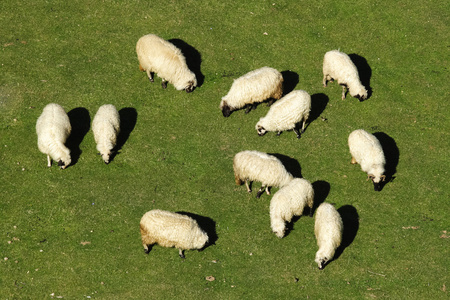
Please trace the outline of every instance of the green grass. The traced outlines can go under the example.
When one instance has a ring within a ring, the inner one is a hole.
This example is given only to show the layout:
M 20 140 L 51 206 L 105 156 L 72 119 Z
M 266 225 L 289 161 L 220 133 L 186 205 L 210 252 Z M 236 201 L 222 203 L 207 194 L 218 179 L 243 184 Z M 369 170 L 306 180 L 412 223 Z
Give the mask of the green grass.
M 448 178 L 449 156 L 448 19 L 449 4 L 445 1 L 358 1 L 298 1 L 209 1 L 206 5 L 196 1 L 169 1 L 161 5 L 148 1 L 49 1 L 18 2 L 5 0 L 0 3 L 0 159 L 1 185 L 0 294 L 2 299 L 82 298 L 117 299 L 170 298 L 203 299 L 308 299 L 447 299 L 449 282 L 449 189 Z M 302 176 L 314 183 L 321 200 L 334 203 L 346 219 L 351 244 L 321 272 L 313 261 L 317 249 L 314 233 L 314 219 L 304 216 L 293 224 L 293 229 L 284 239 L 277 239 L 270 229 L 268 195 L 258 199 L 233 183 L 232 159 L 236 152 L 248 149 L 283 154 L 299 162 Z M 270 109 L 263 104 L 247 115 L 241 110 L 224 119 L 218 107 L 221 97 L 227 93 L 234 78 L 265 65 L 299 76 L 294 88 L 306 90 L 327 105 L 318 114 L 299 141 L 292 132 L 258 137 L 253 126 Z M 140 36 L 152 32 L 166 39 L 180 39 L 200 52 L 204 83 L 191 94 L 176 91 L 171 84 L 163 91 L 158 77 L 152 85 L 139 69 L 134 46 Z M 179 258 L 176 250 L 155 246 L 148 256 L 144 254 L 137 225 L 144 212 L 155 208 L 194 213 L 214 220 L 218 240 L 203 252 L 186 251 L 186 261 Z M 46 167 L 46 156 L 38 151 L 35 124 L 45 104 L 58 102 L 79 122 L 73 125 L 84 133 L 75 140 L 79 155 L 74 165 L 64 170 Z M 359 166 L 351 166 L 347 143 L 348 133 L 359 128 L 388 135 L 396 170 L 393 179 L 377 194 Z M 341 88 L 335 83 L 322 87 L 322 60 L 325 52 L 336 48 L 364 57 L 371 70 L 370 85 L 374 94 L 362 103 L 353 98 L 340 101 Z M 111 103 L 132 119 L 130 135 L 111 165 L 105 165 L 97 154 L 92 133 L 87 127 L 100 105 Z

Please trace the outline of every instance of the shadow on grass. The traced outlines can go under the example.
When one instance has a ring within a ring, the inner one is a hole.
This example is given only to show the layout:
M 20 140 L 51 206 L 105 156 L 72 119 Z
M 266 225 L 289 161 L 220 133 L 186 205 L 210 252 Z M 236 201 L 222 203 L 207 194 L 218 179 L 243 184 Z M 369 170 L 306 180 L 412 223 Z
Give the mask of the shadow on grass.
M 288 71 L 283 71 L 281 72 L 283 79 L 283 96 L 293 91 L 299 82 L 299 75 L 296 73 L 292 71 L 286 70 Z
M 272 155 L 279 159 L 282 163 L 288 172 L 294 176 L 292 177 L 298 178 L 302 178 L 301 169 L 299 162 L 295 159 L 288 156 L 276 153 L 269 153 L 269 155 Z
M 394 139 L 388 135 L 382 132 L 377 132 L 372 134 L 379 140 L 382 147 L 385 157 L 386 161 L 385 170 L 386 179 L 381 186 L 381 191 L 385 185 L 395 179 L 394 174 L 396 173 L 396 169 L 399 161 L 399 150 L 396 143 Z
M 200 251 L 205 249 L 211 245 L 215 245 L 215 244 L 218 239 L 218 237 L 216 231 L 216 222 L 211 219 L 211 218 L 203 216 L 188 212 L 181 211 L 177 212 L 177 213 L 188 216 L 195 220 L 198 224 L 201 229 L 207 233 L 209 240 L 208 242 Z
M 184 41 L 180 39 L 170 39 L 169 42 L 173 44 L 178 48 L 179 48 L 185 57 L 188 68 L 195 74 L 197 81 L 197 85 L 198 87 L 202 86 L 205 77 L 201 71 L 201 63 L 202 61 L 200 52 L 190 45 Z
M 314 191 L 314 202 L 312 210 L 310 213 L 311 217 L 313 215 L 319 205 L 325 201 L 329 194 L 330 190 L 330 185 L 328 182 L 319 180 L 312 183 L 312 184 Z
M 312 122 L 319 118 L 325 109 L 329 101 L 329 97 L 326 94 L 320 93 L 316 94 L 311 95 L 311 108 L 307 123 L 305 128 L 305 132 L 306 130 Z M 326 121 L 326 118 L 322 120 Z
M 119 111 L 120 121 L 120 131 L 117 139 L 117 143 L 115 148 L 113 149 L 113 153 L 110 158 L 110 162 L 114 161 L 115 156 L 119 154 L 121 149 L 128 139 L 131 133 L 134 129 L 137 122 L 137 113 L 136 109 L 129 107 L 123 108 Z
M 368 93 L 367 98 L 368 99 L 371 97 L 372 93 L 372 89 L 370 86 L 370 82 L 372 74 L 372 70 L 367 61 L 365 58 L 357 54 L 349 54 L 349 56 L 352 61 L 355 65 L 358 71 L 361 83 L 364 86 Z
M 70 135 L 66 142 L 66 146 L 70 149 L 71 161 L 72 161 L 70 165 L 74 165 L 77 163 L 82 152 L 79 146 L 90 129 L 90 118 L 89 111 L 85 108 L 79 107 L 75 108 L 68 112 L 68 116 L 72 127 L 72 130 Z
M 336 251 L 333 260 L 337 259 L 341 256 L 345 249 L 351 245 L 355 238 L 359 229 L 359 216 L 357 212 L 356 208 L 350 205 L 344 205 L 337 210 L 342 218 L 344 230 L 343 231 L 342 243 L 341 244 Z

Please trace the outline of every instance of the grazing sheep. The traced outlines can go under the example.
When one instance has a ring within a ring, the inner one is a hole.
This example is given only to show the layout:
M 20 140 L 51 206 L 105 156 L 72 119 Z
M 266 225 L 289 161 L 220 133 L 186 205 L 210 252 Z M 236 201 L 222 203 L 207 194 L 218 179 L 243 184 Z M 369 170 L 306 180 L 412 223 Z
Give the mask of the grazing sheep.
M 167 88 L 167 82 L 172 83 L 177 90 L 184 90 L 189 93 L 192 92 L 197 85 L 197 80 L 195 74 L 187 67 L 186 60 L 180 49 L 171 43 L 153 34 L 149 34 L 140 38 L 137 43 L 136 48 L 140 70 L 146 72 L 150 81 L 153 82 L 153 73 L 156 73 L 162 80 L 162 87 Z
M 274 156 L 258 151 L 246 151 L 243 151 L 236 154 L 233 160 L 233 166 L 236 184 L 241 186 L 245 180 L 245 184 L 249 193 L 252 191 L 248 183 L 254 181 L 259 181 L 263 183 L 257 194 L 258 199 L 265 190 L 268 195 L 270 195 L 269 188 L 273 186 L 282 187 L 291 181 L 293 177 L 285 168 L 279 159 Z
M 47 155 L 48 163 L 48 167 L 51 167 L 51 163 L 52 159 L 58 162 L 58 166 L 63 169 L 70 165 L 71 161 L 70 150 L 65 145 L 66 140 L 70 134 L 72 129 L 69 118 L 64 109 L 58 104 L 51 103 L 46 106 L 37 121 L 36 126 L 36 131 L 38 138 L 38 147 L 41 152 Z
M 327 81 L 331 81 L 336 80 L 343 88 L 342 97 L 344 101 L 346 93 L 346 89 L 348 89 L 351 96 L 357 98 L 361 101 L 367 99 L 367 91 L 361 83 L 357 68 L 347 54 L 344 53 L 337 50 L 333 50 L 326 53 L 324 57 L 323 68 L 323 84 L 325 88 L 327 85 Z
M 356 164 L 357 163 L 361 165 L 361 169 L 368 174 L 368 180 L 371 179 L 374 185 L 374 191 L 381 191 L 381 182 L 385 180 L 386 176 L 382 174 L 385 172 L 385 158 L 383 150 L 380 143 L 376 137 L 362 129 L 359 129 L 354 131 L 349 135 L 348 142 L 349 147 L 352 157 L 351 164 Z
M 248 106 L 246 113 L 253 109 L 255 109 L 257 104 L 267 99 L 272 98 L 277 100 L 281 98 L 283 91 L 283 78 L 281 73 L 275 69 L 268 67 L 265 67 L 252 71 L 234 80 L 234 81 L 227 95 L 221 98 L 220 107 L 224 117 L 228 117 L 232 112 L 246 106 Z
M 259 136 L 263 136 L 268 131 L 278 131 L 278 135 L 280 135 L 282 131 L 293 129 L 297 136 L 297 138 L 300 138 L 305 129 L 306 120 L 308 119 L 311 107 L 311 96 L 306 91 L 300 90 L 295 90 L 286 95 L 274 104 L 271 107 L 266 116 L 261 118 L 255 127 Z M 300 133 L 296 127 L 301 120 L 303 120 L 302 129 Z
M 208 235 L 202 230 L 194 219 L 186 215 L 181 214 L 157 209 L 146 212 L 140 222 L 140 229 L 143 246 L 147 254 L 150 252 L 152 245 L 157 244 L 164 247 L 174 247 L 179 249 L 179 255 L 181 258 L 185 258 L 183 250 L 201 249 L 208 243 Z
M 314 190 L 312 185 L 307 179 L 295 178 L 275 193 L 270 203 L 270 213 L 271 227 L 274 233 L 280 238 L 284 236 L 286 227 L 285 226 L 285 222 L 290 222 L 293 216 L 302 216 L 305 206 L 309 207 L 310 216 L 312 216 L 312 210 L 314 199 Z
M 95 116 L 92 124 L 92 128 L 94 135 L 95 141 L 97 145 L 97 149 L 101 155 L 105 163 L 108 164 L 112 155 L 112 151 L 116 145 L 117 139 L 120 129 L 120 117 L 118 112 L 114 105 L 107 104 L 100 107 L 97 112 Z
M 340 245 L 342 241 L 343 229 L 343 223 L 340 214 L 334 207 L 334 206 L 328 203 L 322 203 L 317 209 L 315 219 L 315 235 L 319 249 L 316 254 L 315 261 L 318 265 L 319 269 L 323 269 L 327 263 L 333 258 L 336 250 Z

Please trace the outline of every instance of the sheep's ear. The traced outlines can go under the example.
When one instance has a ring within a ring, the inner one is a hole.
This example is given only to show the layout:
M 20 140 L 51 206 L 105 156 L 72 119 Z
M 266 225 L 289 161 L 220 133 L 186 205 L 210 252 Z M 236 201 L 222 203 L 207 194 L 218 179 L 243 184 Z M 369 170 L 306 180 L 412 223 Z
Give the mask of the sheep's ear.
M 376 177 L 372 174 L 368 174 L 367 182 L 368 180 L 372 180 Z
M 383 182 L 385 181 L 386 177 L 385 175 L 381 175 L 380 177 Z

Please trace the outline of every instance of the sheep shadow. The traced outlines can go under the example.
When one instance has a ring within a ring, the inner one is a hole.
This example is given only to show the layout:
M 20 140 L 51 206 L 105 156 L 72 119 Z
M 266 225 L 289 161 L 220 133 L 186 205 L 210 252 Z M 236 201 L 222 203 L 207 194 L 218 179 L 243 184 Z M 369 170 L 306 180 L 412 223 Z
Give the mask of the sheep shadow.
M 281 72 L 283 79 L 283 95 L 285 95 L 293 91 L 299 82 L 299 75 L 295 72 L 287 70 Z
M 329 101 L 329 97 L 326 94 L 320 93 L 316 94 L 311 95 L 311 108 L 307 124 L 305 128 L 305 131 L 309 126 L 310 124 L 318 118 L 319 118 L 325 109 Z M 326 121 L 326 119 L 323 120 Z
M 272 155 L 279 159 L 289 173 L 295 178 L 302 178 L 301 167 L 298 161 L 295 159 L 285 155 L 276 153 L 269 153 L 269 155 Z
M 382 147 L 385 157 L 386 162 L 385 167 L 385 173 L 386 177 L 385 181 L 381 184 L 381 191 L 385 185 L 395 179 L 394 174 L 396 173 L 396 169 L 399 162 L 399 150 L 396 143 L 394 139 L 385 133 L 381 132 L 372 133 L 379 141 Z
M 314 201 L 312 210 L 310 212 L 310 216 L 312 216 L 316 210 L 319 205 L 325 201 L 329 194 L 330 190 L 330 185 L 328 182 L 319 180 L 312 183 L 313 188 L 314 192 Z
M 208 237 L 208 242 L 201 250 L 205 249 L 211 245 L 215 245 L 216 241 L 218 240 L 218 236 L 216 232 L 216 222 L 210 218 L 192 213 L 183 211 L 178 211 L 177 213 L 188 216 L 195 220 L 201 229 L 207 233 Z
M 171 39 L 167 40 L 178 48 L 179 48 L 185 57 L 188 68 L 195 74 L 197 81 L 197 87 L 202 86 L 205 77 L 201 71 L 201 63 L 202 61 L 200 52 L 190 45 L 184 41 L 180 39 Z
M 333 260 L 337 259 L 341 256 L 345 249 L 351 245 L 356 237 L 357 233 L 359 229 L 359 216 L 357 212 L 356 208 L 350 205 L 344 205 L 337 210 L 342 218 L 343 224 L 344 230 L 343 228 L 343 233 L 341 245 L 336 250 Z
M 117 143 L 110 158 L 110 162 L 114 161 L 115 156 L 119 154 L 121 149 L 128 139 L 131 133 L 134 129 L 137 122 L 137 113 L 136 109 L 130 107 L 119 109 L 120 123 L 120 131 L 117 139 Z
M 355 65 L 358 71 L 362 85 L 365 87 L 368 93 L 367 98 L 368 99 L 371 97 L 372 93 L 372 89 L 370 86 L 370 82 L 372 74 L 372 70 L 367 61 L 365 58 L 357 54 L 349 54 L 349 56 L 352 61 Z
M 77 163 L 82 152 L 79 146 L 90 129 L 90 123 L 91 121 L 88 109 L 81 107 L 77 107 L 68 112 L 68 116 L 72 127 L 71 133 L 66 142 L 66 146 L 70 149 L 71 161 L 70 165 L 74 165 Z

